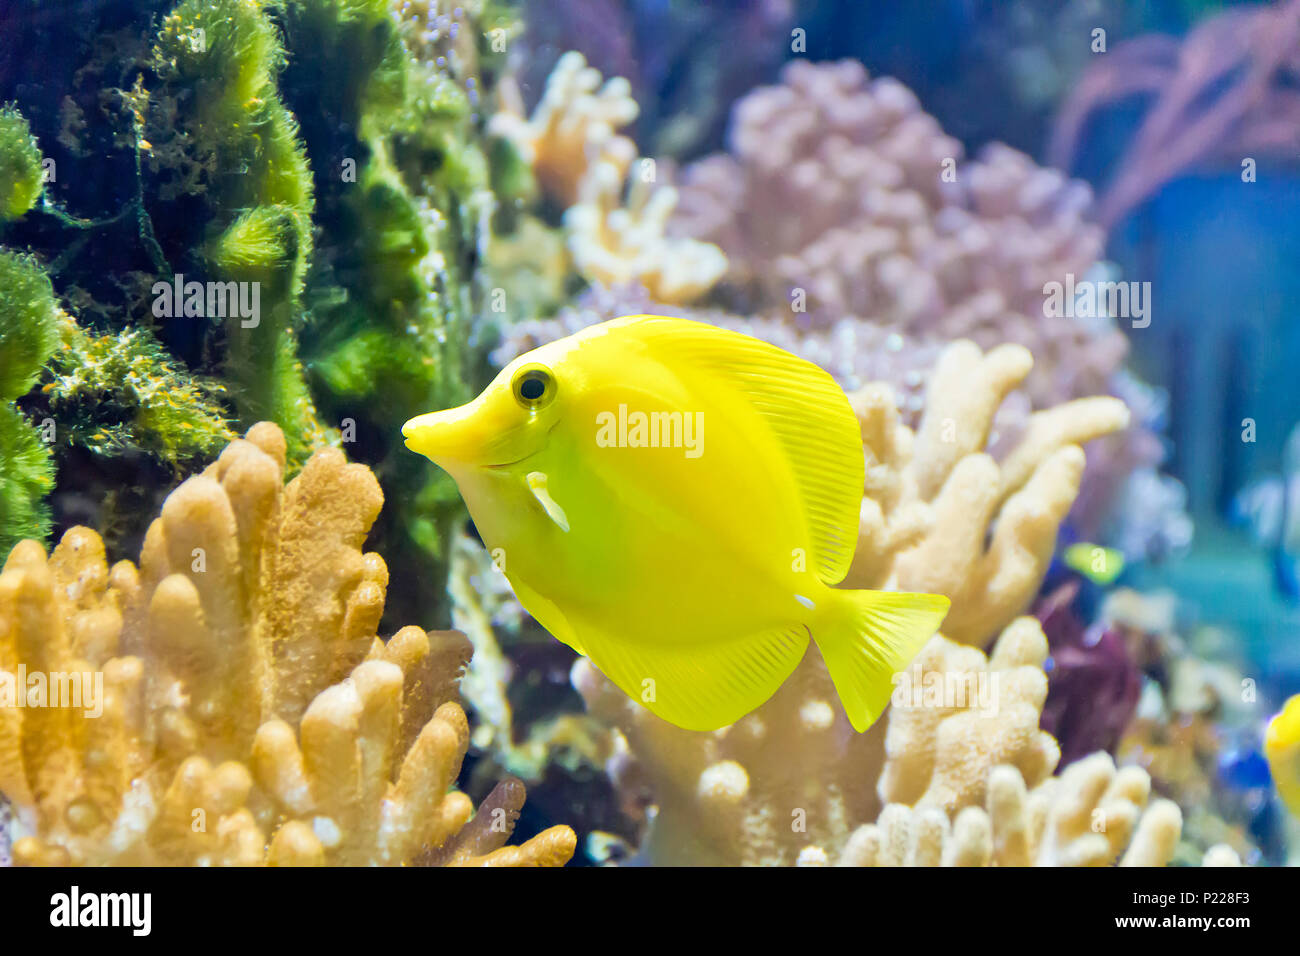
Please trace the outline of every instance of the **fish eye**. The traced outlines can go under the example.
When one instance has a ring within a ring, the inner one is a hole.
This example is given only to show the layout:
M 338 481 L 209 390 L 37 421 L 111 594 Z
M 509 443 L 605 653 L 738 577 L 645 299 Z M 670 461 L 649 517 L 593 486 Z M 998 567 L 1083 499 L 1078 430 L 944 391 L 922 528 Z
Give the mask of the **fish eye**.
M 521 370 L 516 376 L 513 383 L 513 392 L 518 403 L 526 409 L 535 410 L 544 407 L 554 398 L 556 387 L 549 370 L 540 366 L 532 366 Z

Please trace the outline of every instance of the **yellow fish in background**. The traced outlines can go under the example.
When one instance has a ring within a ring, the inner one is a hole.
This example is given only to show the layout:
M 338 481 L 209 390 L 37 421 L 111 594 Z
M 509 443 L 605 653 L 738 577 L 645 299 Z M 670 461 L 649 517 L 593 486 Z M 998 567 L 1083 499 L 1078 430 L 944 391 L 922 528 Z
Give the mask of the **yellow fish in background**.
M 1069 546 L 1064 550 L 1063 559 L 1066 566 L 1086 577 L 1098 585 L 1106 586 L 1114 582 L 1123 571 L 1125 564 L 1123 553 L 1118 550 L 1085 542 L 1079 542 Z
M 1265 753 L 1276 788 L 1284 803 L 1295 816 L 1300 817 L 1300 693 L 1288 700 L 1281 711 L 1273 717 L 1268 726 L 1265 738 Z
M 757 339 L 689 320 L 640 315 L 599 324 L 515 359 L 472 403 L 414 418 L 402 428 L 408 445 L 452 474 L 486 545 L 503 556 L 503 570 L 522 605 L 553 635 L 589 659 L 628 695 L 682 729 L 712 730 L 733 722 L 766 701 L 792 672 L 814 639 L 854 728 L 862 732 L 880 715 L 893 689 L 892 679 L 936 631 L 951 602 L 941 595 L 835 590 L 853 559 L 864 478 L 864 457 L 858 423 L 843 392 L 823 369 Z

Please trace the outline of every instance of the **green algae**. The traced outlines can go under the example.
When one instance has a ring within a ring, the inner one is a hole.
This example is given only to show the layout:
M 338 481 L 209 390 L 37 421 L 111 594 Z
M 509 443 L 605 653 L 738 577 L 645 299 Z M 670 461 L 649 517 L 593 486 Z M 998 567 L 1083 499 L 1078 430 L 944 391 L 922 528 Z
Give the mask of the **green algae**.
M 467 16 L 460 45 L 414 55 L 387 3 L 361 0 L 296 0 L 283 4 L 284 33 L 315 53 L 290 62 L 282 74 L 281 93 L 296 115 L 313 168 L 318 217 L 332 226 L 320 232 L 305 294 L 310 316 L 302 332 L 302 356 L 319 406 L 343 427 L 349 454 L 376 467 L 388 499 L 376 529 L 390 562 L 389 619 L 446 619 L 441 583 L 445 579 L 451 530 L 465 515 L 453 481 L 403 448 L 400 426 L 414 414 L 466 402 L 483 377 L 482 351 L 473 343 L 486 292 L 476 277 L 489 216 L 496 203 L 473 100 L 495 63 L 483 32 Z
M 21 218 L 0 221 L 0 243 L 35 254 L 62 306 L 53 353 L 19 404 L 28 420 L 53 422 L 58 483 L 51 501 L 55 528 L 88 521 L 105 528 L 110 551 L 136 540 L 170 482 L 203 466 L 228 438 L 258 420 L 274 420 L 287 435 L 291 471 L 321 444 L 343 444 L 350 457 L 374 467 L 388 499 L 371 539 L 391 562 L 389 619 L 444 625 L 447 542 L 465 512 L 451 480 L 402 446 L 400 425 L 415 414 L 464 402 L 489 378 L 484 320 L 493 281 L 486 251 L 503 195 L 530 188 L 526 167 L 486 136 L 479 108 L 506 64 L 488 35 L 518 30 L 509 8 L 470 0 L 441 38 L 400 19 L 386 0 L 172 0 L 92 0 L 72 33 L 39 35 L 18 54 L 17 74 L 41 72 L 40 84 L 0 84 L 0 101 L 17 100 L 27 120 L 9 108 L 0 122 L 0 169 L 22 169 Z M 161 306 L 158 288 L 183 283 L 257 290 L 257 315 L 187 311 L 177 299 Z M 42 184 L 39 138 L 62 175 Z M 30 501 L 39 503 L 50 483 L 26 481 Z M 50 451 L 37 447 L 23 460 L 46 464 Z M 39 16 L 34 0 L 14 0 Z M 104 489 L 127 489 L 110 502 Z
M 280 98 L 275 81 L 286 60 L 277 26 L 258 5 L 232 0 L 185 0 L 164 19 L 154 51 L 154 68 L 162 83 L 150 95 L 152 107 L 146 133 L 160 142 L 154 153 L 156 167 L 211 170 L 188 182 L 189 189 L 202 195 L 204 219 L 198 259 L 213 281 L 257 284 L 259 312 L 252 322 L 241 316 L 225 316 L 225 373 L 242 424 L 272 420 L 285 432 L 291 463 L 298 464 L 333 435 L 317 414 L 296 357 L 296 330 L 300 322 L 303 281 L 312 252 L 313 185 L 310 166 L 293 117 Z M 155 205 L 153 217 L 170 211 Z
M 0 108 L 0 221 L 13 220 L 23 216 L 35 205 L 43 190 L 42 156 L 26 119 L 12 106 Z
M 57 305 L 50 281 L 34 258 L 0 249 L 0 460 L 5 464 L 0 470 L 0 553 L 7 553 L 14 543 L 26 537 L 43 538 L 49 531 L 49 511 L 44 499 L 53 486 L 53 465 L 48 443 L 14 403 L 35 384 L 42 366 L 58 346 Z
M 136 328 L 103 335 L 82 329 L 66 316 L 60 326 L 60 348 L 49 361 L 50 379 L 42 391 L 53 415 L 65 424 L 67 441 L 101 455 L 112 456 L 138 447 L 179 473 L 206 463 L 236 436 L 222 404 L 226 389 L 221 383 L 193 376 L 165 352 L 149 330 Z

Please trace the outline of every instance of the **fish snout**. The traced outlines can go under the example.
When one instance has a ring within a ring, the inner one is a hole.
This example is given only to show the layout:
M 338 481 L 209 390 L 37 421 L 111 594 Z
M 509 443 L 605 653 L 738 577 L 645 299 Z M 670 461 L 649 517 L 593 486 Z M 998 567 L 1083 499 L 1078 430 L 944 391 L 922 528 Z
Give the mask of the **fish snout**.
M 466 418 L 463 407 L 420 415 L 408 421 L 401 427 L 407 448 L 436 462 L 443 460 L 462 460 L 466 450 Z
M 408 421 L 402 428 L 407 447 L 444 467 L 448 465 L 478 466 L 495 464 L 502 438 L 510 433 L 510 423 L 501 419 L 481 396 L 470 403 L 449 409 L 420 415 Z

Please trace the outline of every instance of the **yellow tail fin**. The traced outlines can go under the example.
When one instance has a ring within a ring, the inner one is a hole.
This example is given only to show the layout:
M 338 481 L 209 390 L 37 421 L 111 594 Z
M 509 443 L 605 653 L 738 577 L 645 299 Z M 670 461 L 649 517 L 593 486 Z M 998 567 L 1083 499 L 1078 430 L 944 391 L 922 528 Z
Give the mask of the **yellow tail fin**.
M 822 633 L 813 634 L 848 717 L 857 732 L 865 731 L 880 715 L 892 695 L 894 674 L 905 669 L 915 655 L 937 630 L 950 606 L 949 598 L 937 594 L 831 590 L 835 598 Z

